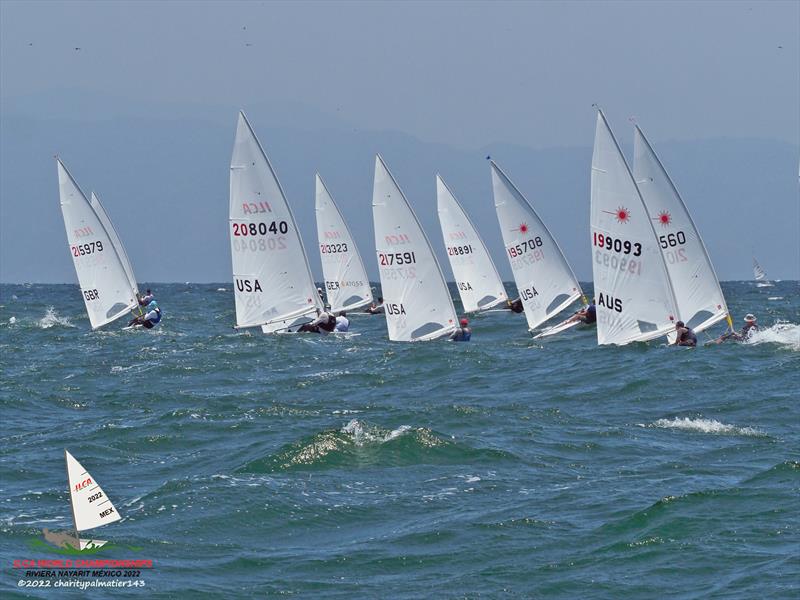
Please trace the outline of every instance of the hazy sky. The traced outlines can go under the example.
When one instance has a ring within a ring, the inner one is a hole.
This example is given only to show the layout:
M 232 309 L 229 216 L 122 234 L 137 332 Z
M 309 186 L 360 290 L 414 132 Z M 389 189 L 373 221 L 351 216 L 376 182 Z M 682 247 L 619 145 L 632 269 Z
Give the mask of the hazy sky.
M 237 110 L 245 107 L 286 190 L 308 249 L 314 245 L 313 172 L 318 168 L 331 186 L 365 258 L 374 250 L 370 205 L 374 152 L 384 154 L 443 259 L 435 214 L 434 173 L 439 169 L 478 223 L 503 275 L 509 277 L 491 200 L 485 154 L 491 151 L 549 223 L 580 277 L 590 278 L 588 243 L 589 160 L 594 130 L 593 102 L 602 105 L 624 146 L 630 142 L 630 116 L 637 116 L 691 207 L 722 279 L 749 277 L 751 256 L 756 253 L 772 277 L 797 278 L 800 271 L 797 170 L 800 135 L 800 2 L 288 2 L 57 2 L 0 0 L 0 281 L 74 281 L 58 204 L 53 153 L 60 153 L 84 189 L 99 191 L 143 281 L 227 281 L 230 277 L 227 219 L 228 166 Z M 157 220 L 141 222 L 144 207 L 158 210 Z M 318 258 L 309 253 L 313 271 L 319 279 Z M 375 263 L 366 258 L 369 273 L 376 276 Z M 186 228 L 186 214 L 197 220 Z
M 4 0 L 0 4 L 0 98 L 64 88 L 126 96 L 131 100 L 216 103 L 240 106 L 266 99 L 298 101 L 349 120 L 361 128 L 400 130 L 425 140 L 469 148 L 492 142 L 513 142 L 535 147 L 586 144 L 586 109 L 598 101 L 615 117 L 659 115 L 649 132 L 655 138 L 690 139 L 719 136 L 773 138 L 796 144 L 800 136 L 800 65 L 799 56 L 800 2 L 438 2 L 99 2 L 21 2 Z

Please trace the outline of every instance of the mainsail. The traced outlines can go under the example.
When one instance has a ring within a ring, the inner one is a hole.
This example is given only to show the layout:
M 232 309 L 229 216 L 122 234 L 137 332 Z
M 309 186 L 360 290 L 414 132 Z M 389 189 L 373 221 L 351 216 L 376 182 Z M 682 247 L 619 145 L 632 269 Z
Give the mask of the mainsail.
M 303 244 L 294 218 L 283 191 L 272 167 L 243 112 L 240 111 L 230 169 L 230 196 L 229 213 L 232 266 L 235 288 L 236 326 L 240 328 L 260 326 L 266 334 L 285 329 L 299 322 L 307 321 L 323 307 L 311 274 Z
M 507 294 L 499 275 L 482 239 L 468 216 L 441 177 L 437 173 L 437 203 L 439 219 L 448 256 L 465 312 L 474 312 L 488 309 L 507 302 Z
M 58 171 L 60 203 L 70 250 L 92 329 L 96 329 L 121 317 L 138 305 L 138 291 L 130 264 L 118 236 L 98 199 L 93 194 L 91 202 L 87 199 L 60 159 L 56 158 Z
M 704 243 L 676 187 L 638 125 L 635 128 L 634 159 L 633 173 L 644 203 L 655 227 L 658 241 L 677 302 L 677 314 L 686 324 L 697 332 L 705 330 L 728 316 L 728 311 L 723 293 Z
M 531 205 L 497 165 L 491 160 L 491 170 L 495 208 L 508 258 L 523 306 L 529 329 L 533 330 L 563 310 L 583 295 L 579 283 L 556 241 Z
M 324 280 L 328 303 L 334 312 L 356 309 L 372 303 L 372 294 L 368 278 L 361 258 L 353 238 L 337 206 L 319 174 L 315 177 L 316 187 L 316 200 L 315 204 L 318 239 Z
M 380 156 L 376 157 L 373 195 L 373 216 L 376 248 L 389 337 L 392 341 L 417 341 L 430 340 L 449 334 L 455 330 L 457 317 L 450 294 L 438 263 L 428 240 L 408 202 Z
M 674 331 L 676 304 L 663 256 L 657 243 L 651 217 L 644 204 L 631 172 L 602 112 L 598 109 L 591 175 L 591 236 L 594 285 L 597 310 L 597 328 L 598 344 L 625 344 L 635 341 L 644 341 L 667 335 Z
M 97 483 L 86 470 L 69 452 L 65 450 L 65 455 L 72 510 L 76 533 L 78 537 L 80 551 L 89 547 L 99 547 L 106 543 L 102 540 L 80 539 L 78 533 L 112 523 L 122 519 L 113 504 Z

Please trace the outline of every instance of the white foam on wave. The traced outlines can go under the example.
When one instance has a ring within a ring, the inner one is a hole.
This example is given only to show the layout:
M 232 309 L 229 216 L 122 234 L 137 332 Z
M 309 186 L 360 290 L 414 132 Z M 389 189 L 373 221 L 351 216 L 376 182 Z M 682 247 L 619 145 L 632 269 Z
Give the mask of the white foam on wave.
M 355 444 L 359 446 L 369 443 L 384 443 L 399 437 L 411 430 L 411 426 L 403 425 L 393 430 L 389 431 L 382 430 L 366 426 L 356 419 L 353 419 L 341 429 L 341 432 L 352 436 Z
M 787 322 L 779 322 L 774 325 L 765 329 L 760 329 L 752 334 L 745 343 L 755 345 L 767 343 L 773 343 L 788 347 L 795 351 L 800 351 L 800 325 Z
M 676 417 L 672 419 L 658 419 L 652 426 L 658 428 L 672 429 L 711 434 L 753 436 L 760 437 L 765 436 L 765 433 L 753 427 L 739 427 L 734 425 L 722 423 L 714 419 L 696 418 L 682 418 Z
M 9 318 L 8 323 L 11 324 L 15 324 L 17 321 L 16 317 L 13 316 Z
M 40 328 L 45 329 L 53 327 L 57 325 L 67 327 L 75 327 L 68 317 L 63 317 L 58 315 L 53 306 L 49 306 L 45 314 L 37 323 Z
M 775 300 L 781 300 L 785 298 L 781 296 L 774 296 L 772 297 L 768 297 L 768 300 L 774 301 Z
M 226 288 L 220 287 L 222 288 L 217 288 L 216 291 L 221 292 L 226 292 L 227 290 Z

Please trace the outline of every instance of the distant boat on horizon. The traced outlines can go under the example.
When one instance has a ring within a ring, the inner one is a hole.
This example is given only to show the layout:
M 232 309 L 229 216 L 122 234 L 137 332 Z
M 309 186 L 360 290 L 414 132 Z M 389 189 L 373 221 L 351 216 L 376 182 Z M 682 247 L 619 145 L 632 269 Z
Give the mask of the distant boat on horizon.
M 770 281 L 768 280 L 766 274 L 764 270 L 758 262 L 754 256 L 753 258 L 753 273 L 755 282 L 757 287 L 772 287 L 775 285 Z

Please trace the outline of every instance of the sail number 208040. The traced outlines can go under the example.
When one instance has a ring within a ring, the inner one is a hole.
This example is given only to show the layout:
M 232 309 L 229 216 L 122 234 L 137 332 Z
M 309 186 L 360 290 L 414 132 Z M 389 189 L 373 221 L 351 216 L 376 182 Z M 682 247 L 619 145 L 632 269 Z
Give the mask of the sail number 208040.
M 269 233 L 276 234 L 286 234 L 288 231 L 288 223 L 285 221 L 273 221 L 268 224 L 266 222 L 252 223 L 232 223 L 233 236 L 237 237 L 241 237 L 262 235 L 263 236 Z

